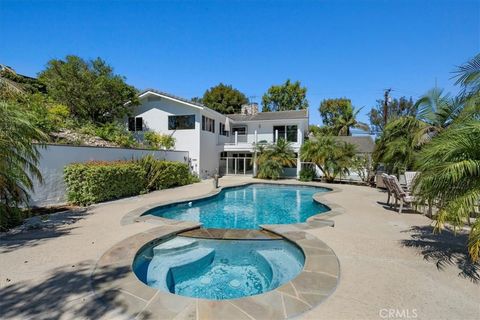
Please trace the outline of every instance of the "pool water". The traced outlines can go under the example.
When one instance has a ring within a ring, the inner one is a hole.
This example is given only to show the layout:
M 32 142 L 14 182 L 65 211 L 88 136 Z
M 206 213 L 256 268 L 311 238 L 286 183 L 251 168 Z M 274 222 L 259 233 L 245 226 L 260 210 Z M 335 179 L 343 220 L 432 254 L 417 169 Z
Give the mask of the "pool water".
M 172 293 L 185 296 L 217 300 L 237 298 L 259 294 L 274 289 L 292 279 L 302 270 L 305 259 L 302 251 L 297 246 L 286 240 L 220 240 L 187 238 L 178 236 L 170 240 L 144 248 L 136 257 L 133 264 L 134 271 L 138 278 L 149 286 Z
M 217 195 L 209 198 L 193 201 L 158 207 L 150 210 L 145 213 L 166 218 L 178 220 L 198 221 L 202 223 L 203 227 L 210 228 L 235 229 L 259 229 L 260 224 L 287 224 L 305 222 L 310 216 L 328 211 L 328 207 L 313 200 L 312 196 L 316 193 L 331 191 L 327 188 L 291 185 L 252 184 L 247 186 L 228 188 L 224 189 Z

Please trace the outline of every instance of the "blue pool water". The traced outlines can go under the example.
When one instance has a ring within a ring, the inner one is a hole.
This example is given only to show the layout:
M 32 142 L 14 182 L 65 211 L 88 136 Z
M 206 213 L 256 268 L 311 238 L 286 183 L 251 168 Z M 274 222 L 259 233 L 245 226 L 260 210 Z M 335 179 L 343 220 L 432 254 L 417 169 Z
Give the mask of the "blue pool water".
M 309 216 L 328 211 L 328 207 L 313 200 L 312 196 L 316 193 L 329 191 L 329 189 L 317 187 L 289 185 L 251 184 L 252 185 L 224 189 L 218 195 L 205 199 L 158 207 L 144 213 L 171 219 L 202 222 L 204 228 L 243 229 L 258 229 L 260 224 L 286 224 L 304 222 Z
M 185 296 L 217 300 L 237 298 L 259 294 L 273 289 L 291 280 L 302 270 L 305 259 L 302 251 L 295 245 L 285 240 L 220 240 L 187 238 L 178 236 L 170 240 L 144 248 L 137 255 L 133 264 L 133 269 L 137 277 L 146 284 L 157 289 Z

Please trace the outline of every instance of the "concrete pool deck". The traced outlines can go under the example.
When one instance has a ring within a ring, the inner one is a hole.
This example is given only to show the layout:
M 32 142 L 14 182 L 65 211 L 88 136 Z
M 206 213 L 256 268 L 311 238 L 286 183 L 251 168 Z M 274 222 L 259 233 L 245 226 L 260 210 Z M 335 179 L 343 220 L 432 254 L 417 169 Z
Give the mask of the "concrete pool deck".
M 340 261 L 341 277 L 336 291 L 320 305 L 296 318 L 301 319 L 476 319 L 480 318 L 480 266 L 469 264 L 464 247 L 465 236 L 454 237 L 448 232 L 432 236 L 429 219 L 419 214 L 398 214 L 382 207 L 387 195 L 373 188 L 335 184 L 338 191 L 321 196 L 330 203 L 337 203 L 344 208 L 343 214 L 328 217 L 336 223 L 334 228 L 321 227 L 305 230 L 331 247 Z M 91 206 L 85 213 L 64 214 L 61 218 L 63 222 L 48 228 L 20 233 L 0 240 L 0 318 L 10 319 L 125 319 L 127 306 L 119 303 L 114 309 L 98 302 L 92 290 L 91 277 L 96 263 L 105 252 L 117 243 L 129 237 L 163 225 L 162 221 L 147 221 L 123 225 L 119 223 L 128 212 L 150 204 L 190 199 L 208 194 L 213 189 L 211 180 L 196 184 Z M 106 266 L 102 276 L 104 281 L 115 280 L 128 272 L 124 267 Z M 220 185 L 225 186 L 262 180 L 240 177 L 225 177 L 220 180 Z M 281 181 L 281 183 L 299 183 L 295 181 Z M 116 298 L 112 293 L 111 300 Z

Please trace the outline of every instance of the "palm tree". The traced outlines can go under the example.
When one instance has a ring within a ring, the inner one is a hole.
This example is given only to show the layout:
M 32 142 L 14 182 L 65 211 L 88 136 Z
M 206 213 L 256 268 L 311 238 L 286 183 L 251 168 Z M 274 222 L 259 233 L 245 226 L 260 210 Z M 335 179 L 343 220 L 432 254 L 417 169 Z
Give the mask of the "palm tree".
M 28 191 L 33 188 L 32 178 L 39 179 L 41 182 L 42 178 L 37 166 L 39 158 L 39 153 L 34 142 L 42 142 L 46 141 L 46 135 L 35 127 L 32 123 L 32 116 L 26 111 L 22 110 L 15 104 L 2 101 L 0 104 L 0 136 L 0 228 L 8 227 L 18 221 L 19 206 L 27 203 L 29 198 Z
M 274 178 L 269 176 L 267 172 L 278 171 L 280 167 L 279 177 L 283 167 L 290 167 L 296 164 L 296 158 L 290 142 L 288 142 L 284 139 L 280 139 L 275 143 L 269 145 L 259 144 L 255 146 L 256 150 L 256 157 L 255 161 L 259 167 L 259 178 Z M 268 166 L 269 170 L 265 171 L 267 169 L 262 170 L 263 166 Z M 273 162 L 277 163 L 279 165 L 272 165 Z
M 433 88 L 418 99 L 415 105 L 417 109 L 417 119 L 425 124 L 421 128 L 415 135 L 414 139 L 416 144 L 420 145 L 425 143 L 445 129 L 456 119 L 463 108 L 464 105 L 461 99 L 457 98 L 452 98 L 447 94 L 444 95 L 442 89 Z
M 418 159 L 418 167 L 421 173 L 416 181 L 415 189 L 419 197 L 430 203 L 435 202 L 439 209 L 436 219 L 436 229 L 440 230 L 447 221 L 457 227 L 468 221 L 471 214 L 479 204 L 480 198 L 480 150 L 479 146 L 480 136 L 480 120 L 471 120 L 467 122 L 457 124 L 441 133 L 422 149 Z M 469 238 L 469 252 L 474 261 L 478 260 L 480 251 L 480 221 L 478 217 L 471 230 Z
M 385 164 L 388 172 L 397 172 L 412 169 L 414 165 L 414 159 L 416 154 L 421 148 L 421 146 L 427 143 L 434 137 L 449 127 L 459 116 L 464 108 L 465 104 L 463 100 L 459 98 L 450 98 L 449 95 L 444 95 L 442 90 L 436 88 L 429 91 L 418 100 L 415 105 L 418 113 L 414 116 L 407 116 L 395 118 L 388 122 L 377 143 L 373 156 L 376 162 Z
M 373 155 L 374 162 L 384 164 L 388 172 L 399 172 L 405 170 L 412 169 L 414 165 L 415 153 L 420 149 L 415 140 L 416 133 L 422 130 L 425 125 L 424 121 L 419 121 L 416 117 L 410 116 L 405 117 L 401 117 L 391 121 L 385 127 L 376 143 Z
M 356 109 L 352 107 L 347 110 L 347 112 L 336 119 L 336 131 L 339 136 L 351 136 L 351 128 L 356 128 L 361 129 L 365 131 L 369 131 L 370 127 L 366 124 L 362 122 L 357 121 L 356 119 L 358 115 L 362 108 Z
M 338 175 L 348 173 L 348 169 L 355 154 L 355 146 L 344 142 L 336 141 L 334 137 L 330 136 L 319 136 L 307 141 L 302 145 L 301 152 L 301 157 L 302 161 L 315 163 L 322 172 L 324 177 L 327 182 L 333 182 Z
M 421 172 L 419 176 L 415 181 L 414 189 L 423 200 L 435 203 L 439 210 L 436 219 L 436 231 L 440 231 L 446 222 L 450 223 L 456 228 L 469 221 L 470 216 L 480 204 L 480 150 L 479 146 L 480 132 L 480 54 L 464 65 L 459 67 L 457 74 L 457 83 L 462 85 L 462 93 L 457 99 L 464 107 L 448 125 L 446 129 L 440 131 L 436 137 L 422 148 L 417 161 L 418 167 Z M 479 260 L 480 254 L 480 218 L 478 217 L 471 227 L 468 244 L 468 250 L 471 258 L 474 262 Z

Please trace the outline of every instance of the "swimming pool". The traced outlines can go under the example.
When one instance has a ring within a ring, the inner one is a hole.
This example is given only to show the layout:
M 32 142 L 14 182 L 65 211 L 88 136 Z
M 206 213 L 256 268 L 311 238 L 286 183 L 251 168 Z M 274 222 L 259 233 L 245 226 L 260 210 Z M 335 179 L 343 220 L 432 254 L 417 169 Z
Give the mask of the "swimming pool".
M 217 195 L 204 199 L 153 208 L 145 213 L 161 217 L 178 220 L 197 221 L 202 223 L 203 227 L 210 228 L 235 229 L 259 229 L 260 224 L 287 224 L 305 222 L 310 216 L 328 211 L 328 207 L 313 200 L 312 196 L 316 193 L 330 191 L 330 189 L 319 187 L 292 185 L 252 184 L 246 186 L 226 188 Z
M 225 240 L 197 239 L 178 236 L 172 239 L 145 247 L 139 252 L 134 260 L 133 269 L 136 275 L 141 281 L 154 288 L 179 295 L 216 300 L 230 299 L 254 295 L 269 291 L 291 280 L 302 270 L 305 259 L 303 252 L 294 244 L 286 240 Z

